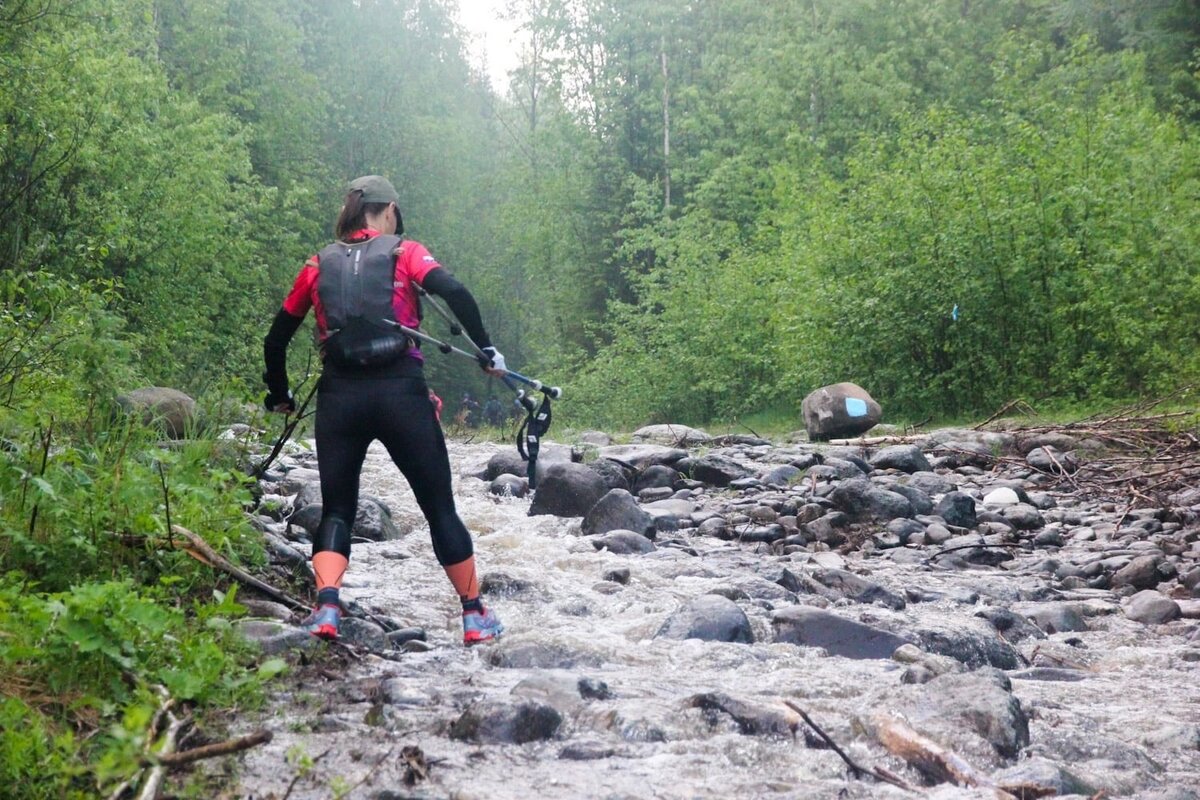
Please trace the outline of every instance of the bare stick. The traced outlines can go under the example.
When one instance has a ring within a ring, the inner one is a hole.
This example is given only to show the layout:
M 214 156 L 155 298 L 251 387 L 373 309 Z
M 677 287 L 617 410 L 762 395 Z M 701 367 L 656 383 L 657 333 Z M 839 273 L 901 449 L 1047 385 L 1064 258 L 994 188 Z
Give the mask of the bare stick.
M 236 753 L 272 741 L 273 733 L 269 730 L 263 729 L 248 735 L 179 752 L 170 753 L 158 756 L 155 760 L 160 764 L 167 767 L 174 767 L 202 760 Z
M 174 525 L 170 531 L 187 539 L 191 547 L 182 548 L 197 559 L 227 573 L 240 582 L 253 587 L 273 598 L 296 609 L 307 609 L 307 604 L 253 576 L 232 564 L 214 550 L 203 538 L 179 525 Z
M 876 768 L 865 768 L 858 764 L 845 753 L 830 736 L 821 729 L 802 708 L 786 698 L 783 703 L 800 715 L 806 724 L 841 757 L 857 777 L 864 774 L 868 774 L 882 781 L 909 791 L 918 791 L 914 787 L 889 771 Z
M 180 731 L 191 722 L 191 717 L 176 718 L 168 712 L 167 716 L 169 721 L 161 751 L 156 755 L 160 757 L 174 752 Z M 160 765 L 152 768 L 149 773 L 137 800 L 156 800 L 167 770 L 166 766 Z

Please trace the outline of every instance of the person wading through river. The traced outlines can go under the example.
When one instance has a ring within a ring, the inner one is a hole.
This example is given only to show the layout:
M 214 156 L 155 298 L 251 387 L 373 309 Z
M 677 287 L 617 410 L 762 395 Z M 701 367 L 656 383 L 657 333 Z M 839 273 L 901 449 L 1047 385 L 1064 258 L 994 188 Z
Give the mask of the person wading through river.
M 286 347 L 310 309 L 314 309 L 323 370 L 319 381 L 315 430 L 322 498 L 322 517 L 314 539 L 312 560 L 317 592 L 316 609 L 301 625 L 316 637 L 337 638 L 341 619 L 340 587 L 349 563 L 351 534 L 356 514 L 361 468 L 370 442 L 380 440 L 408 482 L 430 527 L 434 551 L 461 600 L 465 645 L 491 640 L 504 630 L 499 618 L 481 602 L 472 540 L 454 506 L 448 453 L 423 374 L 423 358 L 418 345 L 395 330 L 393 323 L 416 329 L 420 322 L 419 298 L 414 283 L 444 299 L 471 338 L 490 359 L 484 371 L 501 378 L 506 372 L 504 357 L 491 345 L 473 296 L 418 242 L 399 238 L 403 228 L 396 190 L 387 179 L 373 174 L 353 180 L 335 226 L 336 241 L 305 262 L 264 340 L 266 409 L 286 413 L 296 411 L 286 371 Z

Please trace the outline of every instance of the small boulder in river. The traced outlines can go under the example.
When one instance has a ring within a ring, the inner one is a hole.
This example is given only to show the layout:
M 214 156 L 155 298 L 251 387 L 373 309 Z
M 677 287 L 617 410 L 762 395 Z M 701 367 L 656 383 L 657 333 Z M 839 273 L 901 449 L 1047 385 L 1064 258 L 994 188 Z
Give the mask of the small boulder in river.
M 802 416 L 809 438 L 814 441 L 825 441 L 829 439 L 858 436 L 868 431 L 882 420 L 882 408 L 862 387 L 852 383 L 844 382 L 818 388 L 805 397 L 801 405 Z
M 656 528 L 653 516 L 641 508 L 630 493 L 622 489 L 612 489 L 603 495 L 585 514 L 581 528 L 583 534 L 588 535 L 602 534 L 617 530 L 626 530 L 635 532 L 651 539 L 655 537 Z
M 799 606 L 784 609 L 776 613 L 772 620 L 775 633 L 774 640 L 803 646 L 822 648 L 832 656 L 841 656 L 853 659 L 890 659 L 895 650 L 910 641 L 890 632 L 872 627 L 830 612 L 808 607 Z
M 583 517 L 609 490 L 599 474 L 582 464 L 571 462 L 554 462 L 546 466 L 544 474 L 539 464 L 539 478 L 529 512 L 529 516 L 552 515 L 560 517 Z
M 706 641 L 753 643 L 754 636 L 746 614 L 737 604 L 725 597 L 707 593 L 696 598 L 670 616 L 656 634 L 654 638 L 679 639 L 700 639 Z
M 895 445 L 880 449 L 870 459 L 870 466 L 876 469 L 895 469 L 909 474 L 921 471 L 929 471 L 931 467 L 921 450 L 916 445 Z
M 562 715 L 552 707 L 535 701 L 527 701 L 511 704 L 494 701 L 480 701 L 468 707 L 461 716 L 450 724 L 449 737 L 453 740 L 466 740 L 489 744 L 524 743 L 551 739 L 563 722 Z

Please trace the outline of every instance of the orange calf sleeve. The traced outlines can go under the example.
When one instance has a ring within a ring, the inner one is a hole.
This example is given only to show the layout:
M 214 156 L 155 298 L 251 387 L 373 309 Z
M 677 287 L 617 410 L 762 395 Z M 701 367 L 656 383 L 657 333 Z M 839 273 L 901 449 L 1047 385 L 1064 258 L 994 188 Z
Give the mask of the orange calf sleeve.
M 332 551 L 322 551 L 313 555 L 312 562 L 316 580 L 316 587 L 318 591 L 328 588 L 340 589 L 343 577 L 348 565 L 348 559 L 339 553 Z
M 480 593 L 474 555 L 464 560 L 455 564 L 444 566 L 445 571 L 455 590 L 462 600 L 467 601 L 476 599 Z

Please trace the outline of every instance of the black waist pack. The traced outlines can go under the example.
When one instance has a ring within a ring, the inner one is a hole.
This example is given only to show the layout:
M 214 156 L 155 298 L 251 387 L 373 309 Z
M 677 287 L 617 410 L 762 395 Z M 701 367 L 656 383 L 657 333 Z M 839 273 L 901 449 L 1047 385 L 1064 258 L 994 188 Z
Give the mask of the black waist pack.
M 324 344 L 325 358 L 338 367 L 376 367 L 392 363 L 403 357 L 409 350 L 412 343 L 408 336 L 396 330 L 360 317 L 352 317 L 345 326 L 327 338 Z

